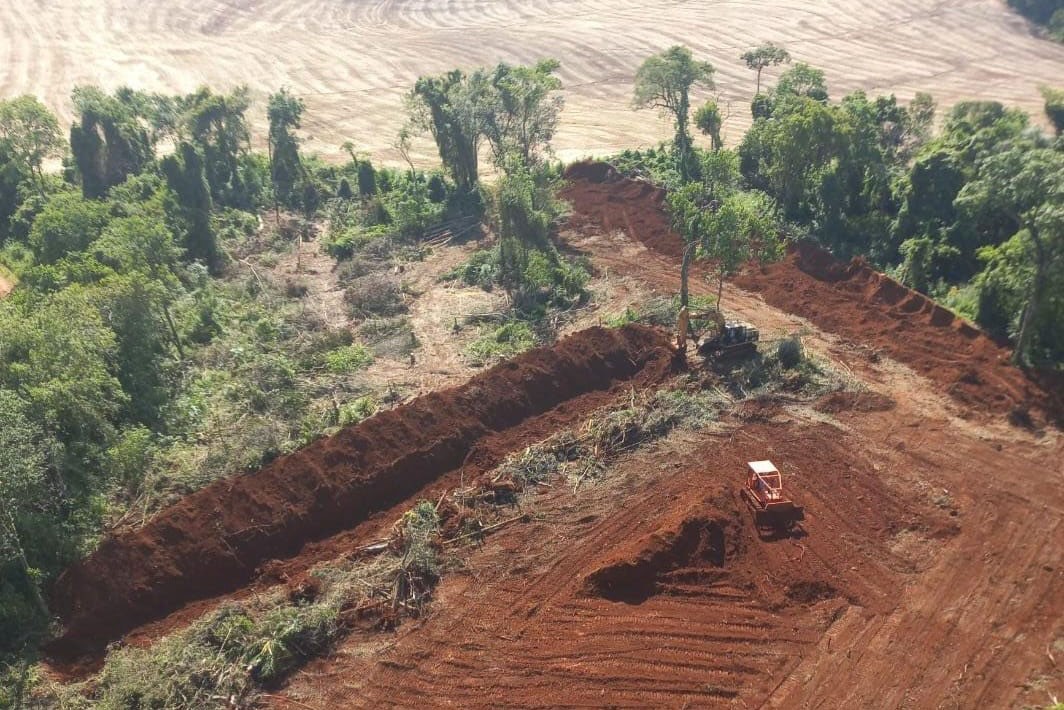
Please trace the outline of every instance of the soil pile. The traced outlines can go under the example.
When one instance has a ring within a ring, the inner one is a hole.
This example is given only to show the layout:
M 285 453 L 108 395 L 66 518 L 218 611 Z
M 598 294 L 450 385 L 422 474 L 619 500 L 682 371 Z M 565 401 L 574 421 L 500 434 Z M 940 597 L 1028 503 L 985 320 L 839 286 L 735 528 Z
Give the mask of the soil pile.
M 768 303 L 813 321 L 818 327 L 868 345 L 909 366 L 936 383 L 955 398 L 974 409 L 1001 415 L 1034 409 L 1059 422 L 1064 413 L 1064 393 L 1045 388 L 1009 363 L 1011 351 L 934 301 L 879 272 L 859 258 L 847 263 L 839 262 L 821 248 L 806 242 L 795 246 L 783 261 L 758 270 L 751 270 L 734 281 L 739 287 L 759 292 Z
M 1045 419 L 1061 424 L 1064 418 L 1064 377 L 1050 373 L 1023 372 L 1009 364 L 1010 350 L 932 300 L 881 273 L 859 258 L 849 263 L 838 262 L 829 253 L 807 241 L 795 247 L 783 261 L 747 273 L 733 281 L 742 289 L 759 292 L 769 304 L 813 321 L 820 328 L 867 345 L 907 365 L 939 385 L 941 389 L 969 407 L 1020 422 L 1029 421 L 1027 410 L 1043 413 Z M 571 165 L 564 176 L 571 182 L 559 193 L 574 206 L 570 224 L 577 229 L 622 230 L 648 248 L 673 260 L 682 257 L 682 240 L 671 228 L 664 208 L 665 192 L 645 182 L 625 178 L 604 162 L 584 162 Z
M 576 229 L 589 227 L 610 231 L 621 230 L 654 251 L 678 259 L 682 257 L 682 241 L 672 230 L 664 206 L 666 194 L 664 190 L 646 182 L 623 177 L 607 163 L 588 161 L 570 165 L 564 177 L 571 182 L 559 192 L 560 197 L 570 202 L 574 210 L 569 223 Z
M 355 526 L 373 513 L 401 502 L 441 475 L 467 465 L 470 454 L 487 457 L 480 440 L 513 427 L 581 394 L 607 389 L 646 370 L 666 369 L 671 358 L 664 333 L 639 325 L 617 329 L 590 328 L 560 341 L 553 347 L 534 350 L 484 372 L 458 388 L 431 393 L 316 442 L 253 473 L 219 481 L 161 512 L 141 530 L 105 540 L 94 554 L 69 568 L 55 583 L 51 606 L 67 625 L 67 633 L 51 649 L 59 657 L 95 651 L 135 626 L 162 616 L 189 601 L 232 591 L 250 581 L 263 561 L 295 555 L 306 544 Z

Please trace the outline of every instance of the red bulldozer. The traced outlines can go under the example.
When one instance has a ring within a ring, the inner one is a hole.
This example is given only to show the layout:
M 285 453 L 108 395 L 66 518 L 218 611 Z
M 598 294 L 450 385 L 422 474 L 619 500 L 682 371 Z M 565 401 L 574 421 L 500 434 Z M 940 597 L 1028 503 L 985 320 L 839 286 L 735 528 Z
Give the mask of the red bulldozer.
M 746 483 L 742 490 L 743 497 L 753 511 L 755 523 L 759 533 L 773 534 L 786 533 L 792 530 L 800 521 L 804 520 L 804 510 L 783 494 L 782 474 L 770 460 L 748 462 L 748 475 Z

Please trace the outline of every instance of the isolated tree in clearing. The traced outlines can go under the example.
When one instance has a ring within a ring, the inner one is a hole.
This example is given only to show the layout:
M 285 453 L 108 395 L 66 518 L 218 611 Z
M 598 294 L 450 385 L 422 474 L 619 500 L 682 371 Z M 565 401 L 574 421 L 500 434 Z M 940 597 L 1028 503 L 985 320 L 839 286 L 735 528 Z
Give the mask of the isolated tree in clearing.
M 781 247 L 782 224 L 775 201 L 763 192 L 741 190 L 737 156 L 728 150 L 707 154 L 703 168 L 703 181 L 689 183 L 671 192 L 668 197 L 668 207 L 673 225 L 683 238 L 686 244 L 680 288 L 686 290 L 686 273 L 691 260 L 696 258 L 712 262 L 715 271 L 717 291 L 717 306 L 719 310 L 725 277 L 733 274 L 745 263 L 752 260 L 763 262 L 778 257 Z
M 760 94 L 760 84 L 762 72 L 764 68 L 790 62 L 791 58 L 788 51 L 782 47 L 769 42 L 742 54 L 741 58 L 750 69 L 756 71 L 756 86 L 755 95 Z
M 675 123 L 675 134 L 674 143 L 681 175 L 685 181 L 690 179 L 692 172 L 691 159 L 691 139 L 689 133 L 690 94 L 692 87 L 699 86 L 713 88 L 714 66 L 708 62 L 695 61 L 689 48 L 675 45 L 660 54 L 648 57 L 636 73 L 633 101 L 634 108 L 658 108 L 665 116 L 671 116 Z
M 721 132 L 723 120 L 718 104 L 714 101 L 710 100 L 697 110 L 694 118 L 696 126 L 702 134 L 710 138 L 713 151 L 720 150 L 723 146 L 723 141 L 721 136 Z
M 524 164 L 530 166 L 540 162 L 556 131 L 564 101 L 561 93 L 562 83 L 555 75 L 561 65 L 557 60 L 549 59 L 530 67 L 499 64 L 491 74 L 492 100 L 490 108 L 485 114 L 485 130 L 497 166 L 504 169 L 508 163 L 507 156 L 514 154 L 519 156 Z

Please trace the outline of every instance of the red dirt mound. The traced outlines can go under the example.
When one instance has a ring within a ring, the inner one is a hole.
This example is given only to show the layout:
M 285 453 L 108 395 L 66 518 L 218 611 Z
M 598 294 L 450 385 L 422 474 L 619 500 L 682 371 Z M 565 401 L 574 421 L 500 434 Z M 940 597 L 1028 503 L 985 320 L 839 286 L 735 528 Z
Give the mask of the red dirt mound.
M 811 320 L 820 328 L 869 345 L 906 364 L 933 381 L 958 400 L 975 409 L 999 415 L 1030 409 L 1042 411 L 1048 418 L 1059 420 L 1064 414 L 1064 393 L 1043 387 L 1009 363 L 1010 351 L 975 327 L 925 296 L 874 270 L 860 258 L 843 264 L 812 243 L 798 244 L 783 261 L 747 273 L 734 281 L 742 288 L 759 292 L 768 303 Z
M 1060 424 L 1064 419 L 1064 377 L 1045 373 L 1025 373 L 1009 364 L 1010 351 L 930 299 L 875 270 L 860 258 L 844 264 L 811 243 L 802 243 L 782 261 L 733 280 L 740 288 L 760 292 L 768 304 L 809 319 L 822 329 L 869 345 L 908 365 L 937 384 L 949 394 L 969 407 L 1024 422 L 1029 408 Z M 575 229 L 621 230 L 657 253 L 677 261 L 682 253 L 682 240 L 671 228 L 663 206 L 666 193 L 650 184 L 622 177 L 606 163 L 586 162 L 571 165 L 565 176 L 570 182 L 559 194 L 574 206 L 570 222 Z
M 103 645 L 142 623 L 160 617 L 190 601 L 232 591 L 250 581 L 263 561 L 296 555 L 305 544 L 351 528 L 373 513 L 403 501 L 436 478 L 465 464 L 478 441 L 491 433 L 507 430 L 578 395 L 603 389 L 669 360 L 666 337 L 658 330 L 632 325 L 618 330 L 593 328 L 568 337 L 552 347 L 533 350 L 478 375 L 462 386 L 426 395 L 277 460 L 256 472 L 219 481 L 161 512 L 142 529 L 105 540 L 94 554 L 66 570 L 53 589 L 52 607 L 67 625 L 66 634 L 49 649 L 59 658 L 98 651 Z
M 569 224 L 578 229 L 588 225 L 608 231 L 621 230 L 651 249 L 668 256 L 679 259 L 682 255 L 682 241 L 671 229 L 668 217 L 663 208 L 666 195 L 665 191 L 646 182 L 621 177 L 609 164 L 598 162 L 584 162 L 570 165 L 564 176 L 570 183 L 558 193 L 564 199 L 572 203 L 573 211 Z

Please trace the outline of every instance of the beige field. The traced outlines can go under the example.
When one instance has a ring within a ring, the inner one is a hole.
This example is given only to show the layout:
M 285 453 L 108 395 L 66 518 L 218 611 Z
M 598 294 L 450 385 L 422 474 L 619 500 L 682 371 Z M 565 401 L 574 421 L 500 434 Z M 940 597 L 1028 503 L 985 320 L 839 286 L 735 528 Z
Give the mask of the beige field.
M 834 97 L 857 88 L 909 98 L 917 91 L 931 91 L 943 107 L 965 98 L 996 99 L 1040 114 L 1039 84 L 1060 83 L 1064 74 L 1064 47 L 1040 39 L 999 0 L 901 0 L 893 3 L 862 0 L 652 0 L 266 0 L 8 0 L 0 3 L 0 95 L 37 94 L 69 121 L 69 91 L 81 82 L 167 92 L 190 91 L 202 83 L 221 88 L 247 82 L 259 99 L 283 85 L 304 97 L 308 106 L 307 135 L 312 148 L 334 157 L 345 140 L 377 158 L 398 161 L 392 142 L 403 117 L 402 95 L 419 75 L 454 68 L 555 57 L 562 61 L 568 103 L 556 144 L 560 157 L 569 158 L 655 142 L 666 130 L 654 114 L 629 110 L 632 76 L 641 59 L 674 43 L 685 43 L 717 67 L 717 98 L 730 109 L 726 135 L 734 143 L 748 122 L 755 77 L 737 58 L 742 51 L 762 41 L 782 42 L 796 58 L 825 68 Z M 429 157 L 428 144 L 420 145 L 421 158 Z

